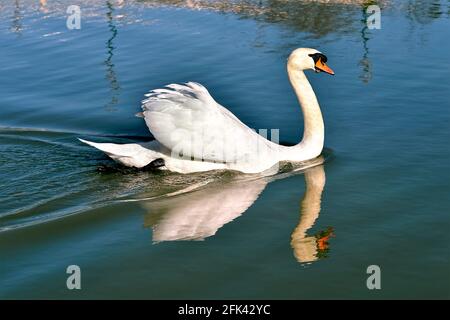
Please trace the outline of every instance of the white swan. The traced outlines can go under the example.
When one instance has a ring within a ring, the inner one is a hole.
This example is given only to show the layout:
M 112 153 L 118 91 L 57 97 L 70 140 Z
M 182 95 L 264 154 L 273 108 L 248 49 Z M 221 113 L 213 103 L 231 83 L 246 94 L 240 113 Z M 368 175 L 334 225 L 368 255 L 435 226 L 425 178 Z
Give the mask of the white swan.
M 304 118 L 304 132 L 302 141 L 297 145 L 289 147 L 280 145 L 266 139 L 245 125 L 228 110 L 216 102 L 202 85 L 190 81 L 184 85 L 172 84 L 163 89 L 150 90 L 142 104 L 143 117 L 155 140 L 147 143 L 119 144 L 91 142 L 81 139 L 79 140 L 103 151 L 113 159 L 127 166 L 140 168 L 148 165 L 181 173 L 187 173 L 220 169 L 236 170 L 246 173 L 260 173 L 273 167 L 281 161 L 299 162 L 315 158 L 322 152 L 324 140 L 324 125 L 319 105 L 313 90 L 303 71 L 309 69 L 318 72 L 323 71 L 332 75 L 335 73 L 326 65 L 327 57 L 315 49 L 300 48 L 293 51 L 289 57 L 287 65 L 288 76 L 301 105 Z

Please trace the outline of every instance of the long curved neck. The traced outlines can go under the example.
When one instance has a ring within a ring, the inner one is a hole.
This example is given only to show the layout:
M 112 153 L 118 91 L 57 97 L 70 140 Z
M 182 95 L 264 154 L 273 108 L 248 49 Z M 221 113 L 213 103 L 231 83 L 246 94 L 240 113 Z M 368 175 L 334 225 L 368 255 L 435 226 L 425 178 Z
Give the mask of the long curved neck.
M 298 149 L 301 148 L 303 156 L 309 159 L 313 158 L 319 155 L 323 149 L 324 139 L 324 125 L 321 111 L 315 94 L 310 84 L 303 71 L 293 67 L 289 61 L 287 65 L 288 76 L 291 83 L 300 103 L 304 119 L 304 131 L 302 141 L 292 148 Z

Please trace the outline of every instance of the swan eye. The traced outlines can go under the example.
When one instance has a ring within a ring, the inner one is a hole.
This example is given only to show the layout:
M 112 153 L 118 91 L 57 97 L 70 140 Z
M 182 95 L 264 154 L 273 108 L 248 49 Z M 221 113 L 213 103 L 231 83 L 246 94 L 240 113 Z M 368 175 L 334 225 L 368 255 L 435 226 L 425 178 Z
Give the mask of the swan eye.
M 328 62 L 327 61 L 327 57 L 324 54 L 320 53 L 316 53 L 312 54 L 309 54 L 309 56 L 313 58 L 313 59 L 316 64 L 319 60 L 319 59 L 324 63 Z

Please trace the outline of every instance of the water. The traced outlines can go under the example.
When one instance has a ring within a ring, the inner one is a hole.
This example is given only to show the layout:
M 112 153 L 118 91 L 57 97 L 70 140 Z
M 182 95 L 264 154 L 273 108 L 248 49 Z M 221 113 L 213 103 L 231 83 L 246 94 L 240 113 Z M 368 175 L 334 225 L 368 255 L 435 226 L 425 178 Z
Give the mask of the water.
M 66 1 L 3 1 L 0 6 L 0 182 L 0 298 L 22 298 L 370 298 L 450 298 L 449 147 L 449 71 L 448 55 L 449 3 L 443 0 L 377 2 L 382 8 L 382 30 L 370 30 L 365 27 L 364 1 L 331 1 L 327 3 L 271 1 L 196 2 L 188 1 L 82 1 L 82 30 L 66 29 Z M 252 128 L 280 128 L 280 140 L 287 143 L 299 142 L 302 132 L 301 113 L 285 73 L 286 57 L 295 47 L 315 47 L 325 53 L 337 76 L 308 73 L 322 107 L 326 129 L 325 163 L 299 172 L 289 171 L 269 178 L 248 180 L 236 173 L 214 172 L 186 176 L 121 168 L 99 152 L 78 142 L 77 136 L 98 141 L 131 142 L 151 139 L 143 120 L 134 116 L 145 92 L 168 83 L 193 80 L 204 84 L 216 99 Z M 65 268 L 74 263 L 82 269 L 82 291 L 67 291 Z M 371 291 L 366 288 L 366 268 L 373 264 L 381 266 L 382 290 Z

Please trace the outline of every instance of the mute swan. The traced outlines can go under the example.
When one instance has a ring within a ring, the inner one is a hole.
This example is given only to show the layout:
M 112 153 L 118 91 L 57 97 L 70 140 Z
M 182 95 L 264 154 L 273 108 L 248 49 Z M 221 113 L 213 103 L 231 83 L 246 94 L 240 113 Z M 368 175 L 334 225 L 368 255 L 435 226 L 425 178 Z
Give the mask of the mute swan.
M 205 87 L 197 83 L 189 82 L 183 85 L 171 84 L 162 89 L 151 90 L 142 102 L 142 115 L 155 140 L 147 143 L 120 144 L 91 142 L 81 139 L 79 140 L 104 152 L 113 159 L 127 166 L 140 168 L 146 166 L 182 173 L 188 173 L 220 169 L 236 170 L 246 173 L 260 173 L 274 167 L 281 161 L 300 162 L 315 158 L 321 154 L 324 142 L 324 126 L 321 111 L 313 90 L 304 73 L 308 69 L 333 75 L 335 73 L 326 65 L 327 57 L 315 49 L 300 48 L 293 51 L 288 58 L 287 67 L 288 76 L 300 103 L 304 119 L 304 132 L 302 141 L 293 147 L 283 146 L 266 139 L 245 125 L 229 111 L 214 100 Z

